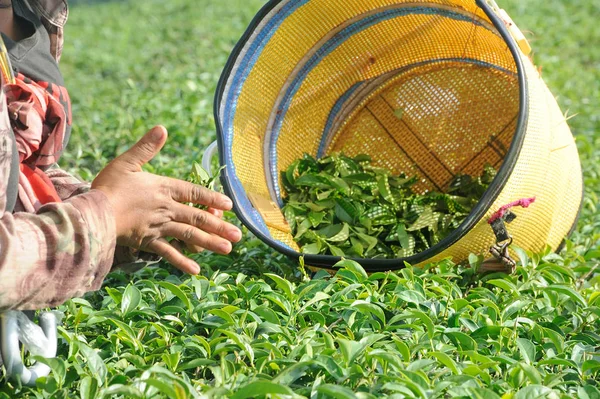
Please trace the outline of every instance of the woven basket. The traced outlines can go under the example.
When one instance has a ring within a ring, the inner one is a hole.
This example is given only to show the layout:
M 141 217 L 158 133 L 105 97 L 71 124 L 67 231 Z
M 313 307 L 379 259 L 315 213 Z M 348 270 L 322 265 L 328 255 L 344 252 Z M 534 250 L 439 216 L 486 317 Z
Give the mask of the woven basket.
M 555 100 L 529 58 L 530 46 L 510 18 L 491 1 L 459 0 L 433 0 L 426 2 L 395 0 L 272 0 L 260 11 L 230 57 L 217 90 L 215 106 L 223 186 L 234 202 L 237 215 L 252 232 L 272 247 L 292 257 L 302 256 L 280 211 L 284 194 L 279 174 L 305 153 L 320 157 L 339 150 L 349 155 L 370 154 L 379 166 L 419 177 L 418 191 L 445 190 L 456 174 L 479 175 L 487 163 L 499 169 L 498 175 L 465 222 L 449 236 L 431 248 L 407 259 L 358 259 L 368 272 L 401 268 L 405 261 L 418 266 L 449 257 L 460 263 L 471 253 L 487 253 L 497 239 L 488 223 L 489 217 L 504 205 L 523 198 L 536 197 L 536 202 L 528 208 L 515 210 L 516 220 L 508 226 L 517 246 L 537 252 L 548 245 L 555 251 L 575 224 L 582 199 L 581 167 L 573 137 Z M 337 257 L 306 255 L 305 263 L 326 268 L 339 261 Z

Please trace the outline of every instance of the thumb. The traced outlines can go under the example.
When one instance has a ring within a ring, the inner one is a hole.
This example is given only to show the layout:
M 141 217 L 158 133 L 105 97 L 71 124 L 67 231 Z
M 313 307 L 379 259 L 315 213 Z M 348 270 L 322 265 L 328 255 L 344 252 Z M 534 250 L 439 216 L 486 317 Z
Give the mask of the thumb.
M 163 147 L 168 136 L 166 128 L 162 126 L 156 126 L 146 133 L 137 143 L 124 153 L 115 159 L 115 161 L 123 163 L 128 166 L 131 171 L 139 171 L 143 165 L 147 163 L 157 155 Z

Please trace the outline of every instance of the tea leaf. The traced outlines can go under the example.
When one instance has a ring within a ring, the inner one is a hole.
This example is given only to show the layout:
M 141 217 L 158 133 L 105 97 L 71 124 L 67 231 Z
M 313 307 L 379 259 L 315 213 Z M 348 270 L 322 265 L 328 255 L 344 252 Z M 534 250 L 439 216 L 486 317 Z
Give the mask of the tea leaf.
M 353 159 L 337 152 L 317 161 L 307 154 L 292 163 L 285 173 L 285 206 L 281 209 L 289 224 L 296 241 L 306 254 L 325 254 L 342 257 L 383 258 L 403 258 L 428 249 L 449 234 L 464 220 L 489 183 L 486 179 L 457 176 L 450 189 L 452 195 L 433 192 L 418 195 L 411 189 L 418 179 L 401 176 L 393 176 L 385 169 L 371 166 L 371 158 L 366 156 Z M 330 244 L 324 246 L 320 241 L 324 239 Z
M 267 395 L 283 395 L 294 396 L 293 391 L 286 386 L 278 384 L 268 381 L 255 381 L 245 386 L 234 394 L 230 399 L 241 399 L 254 398 L 261 397 Z
M 132 311 L 137 309 L 141 301 L 141 294 L 138 288 L 133 285 L 129 285 L 125 290 L 122 298 L 121 305 L 121 311 L 123 315 L 127 315 Z

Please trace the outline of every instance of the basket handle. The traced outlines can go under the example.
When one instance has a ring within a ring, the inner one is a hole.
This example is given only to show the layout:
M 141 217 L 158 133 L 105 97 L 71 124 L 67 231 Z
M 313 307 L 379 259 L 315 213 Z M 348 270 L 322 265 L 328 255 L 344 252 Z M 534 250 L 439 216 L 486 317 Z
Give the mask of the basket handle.
M 0 316 L 0 324 L 1 354 L 8 377 L 20 381 L 22 385 L 29 386 L 35 386 L 37 378 L 49 376 L 50 368 L 46 365 L 39 362 L 28 368 L 24 365 L 19 345 L 19 341 L 23 339 L 20 335 L 20 330 L 27 328 L 37 328 L 37 325 L 28 319 L 22 312 L 14 311 L 8 311 Z M 56 315 L 52 312 L 44 312 L 39 315 L 39 323 L 45 337 L 45 342 L 41 342 L 37 345 L 41 351 L 40 355 L 46 358 L 52 358 L 56 356 L 57 350 L 57 320 Z
M 218 142 L 214 141 L 206 148 L 203 154 L 201 163 L 204 170 L 208 172 L 208 174 L 212 176 L 213 173 L 211 163 L 213 157 L 217 154 L 218 154 Z
M 212 164 L 212 160 L 214 156 L 218 154 L 219 149 L 218 148 L 218 143 L 216 140 L 210 144 L 205 150 L 202 157 L 201 164 L 202 168 L 207 172 L 209 176 L 213 176 Z M 216 191 L 220 191 L 221 188 L 219 179 L 215 179 L 213 189 Z

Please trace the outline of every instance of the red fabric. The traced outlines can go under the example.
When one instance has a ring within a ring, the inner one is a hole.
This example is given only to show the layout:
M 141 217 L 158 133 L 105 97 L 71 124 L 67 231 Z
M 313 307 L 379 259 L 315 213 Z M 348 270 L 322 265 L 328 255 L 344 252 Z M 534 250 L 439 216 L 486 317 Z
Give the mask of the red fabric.
M 41 167 L 48 166 L 58 161 L 62 151 L 68 116 L 65 111 L 65 107 L 53 96 L 46 90 L 44 86 L 33 81 L 18 73 L 15 84 L 7 84 L 5 88 L 9 114 L 15 135 L 21 161 L 33 165 Z
M 488 221 L 489 225 L 501 218 L 504 217 L 507 212 L 512 208 L 518 206 L 525 208 L 529 207 L 533 203 L 536 201 L 536 197 L 532 197 L 534 198 L 529 198 L 518 200 L 501 207 L 498 211 L 493 214 Z
M 41 169 L 37 168 L 33 169 L 27 165 L 21 164 L 20 167 L 21 173 L 23 173 L 29 182 L 37 198 L 41 204 L 56 203 L 62 202 L 51 181 L 45 173 Z
M 67 125 L 70 121 L 70 117 L 60 99 L 60 91 L 53 90 L 59 98 L 55 97 L 47 90 L 48 84 L 43 82 L 37 83 L 18 73 L 15 84 L 7 84 L 4 88 L 6 95 L 9 116 L 11 120 L 11 125 L 14 131 L 16 143 L 19 154 L 21 177 L 28 181 L 30 187 L 25 188 L 20 182 L 19 198 L 23 204 L 30 204 L 35 208 L 48 203 L 61 201 L 52 183 L 42 170 L 57 162 L 62 152 Z

